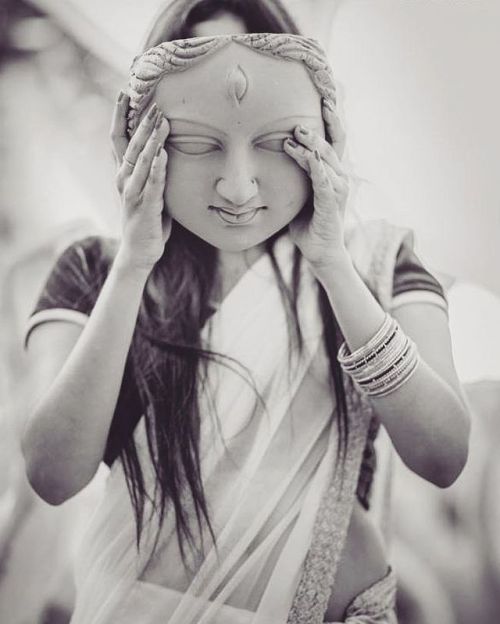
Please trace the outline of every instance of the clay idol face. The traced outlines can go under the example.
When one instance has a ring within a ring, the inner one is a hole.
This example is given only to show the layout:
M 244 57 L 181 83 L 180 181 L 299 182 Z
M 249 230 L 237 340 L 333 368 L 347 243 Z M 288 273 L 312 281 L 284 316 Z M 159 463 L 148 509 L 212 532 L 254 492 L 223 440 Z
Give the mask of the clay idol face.
M 231 40 L 227 45 L 183 71 L 163 75 L 156 85 L 154 100 L 170 122 L 171 132 L 167 142 L 168 159 L 165 201 L 170 215 L 187 229 L 217 248 L 228 251 L 241 251 L 258 245 L 288 224 L 301 210 L 310 194 L 310 186 L 307 176 L 283 150 L 283 143 L 297 125 L 303 124 L 323 134 L 321 97 L 307 69 L 300 63 L 269 56 Z

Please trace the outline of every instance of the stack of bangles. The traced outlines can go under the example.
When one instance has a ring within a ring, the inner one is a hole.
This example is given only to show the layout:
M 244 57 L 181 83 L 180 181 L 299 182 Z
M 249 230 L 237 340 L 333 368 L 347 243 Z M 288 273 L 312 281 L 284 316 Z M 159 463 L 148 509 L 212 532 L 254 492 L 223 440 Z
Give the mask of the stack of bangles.
M 376 334 L 363 346 L 351 353 L 344 341 L 338 352 L 338 360 L 342 368 L 367 395 L 378 397 L 387 395 L 395 391 L 408 381 L 417 368 L 420 360 L 416 345 L 409 337 L 405 335 L 398 323 L 387 313 L 385 320 Z

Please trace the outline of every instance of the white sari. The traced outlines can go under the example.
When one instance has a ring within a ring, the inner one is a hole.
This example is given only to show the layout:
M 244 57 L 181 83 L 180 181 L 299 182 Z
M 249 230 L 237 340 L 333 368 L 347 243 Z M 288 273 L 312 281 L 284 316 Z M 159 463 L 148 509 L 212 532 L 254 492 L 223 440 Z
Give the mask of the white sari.
M 323 341 L 323 327 L 318 307 L 317 284 L 304 261 L 297 309 L 305 347 L 300 357 L 295 346 L 289 351 L 289 335 L 286 314 L 270 260 L 265 254 L 245 273 L 204 328 L 203 338 L 212 351 L 231 357 L 242 366 L 210 363 L 207 378 L 199 397 L 201 420 L 200 451 L 202 478 L 216 542 L 215 548 L 206 529 L 203 534 L 204 556 L 187 552 L 187 569 L 178 548 L 173 511 L 167 513 L 156 550 L 151 554 L 156 531 L 154 522 L 145 526 L 139 554 L 135 544 L 135 521 L 120 460 L 114 463 L 107 483 L 106 494 L 95 513 L 82 544 L 76 575 L 77 602 L 72 624 L 136 623 L 151 624 L 282 624 L 286 622 L 322 622 L 349 521 L 371 409 L 353 392 L 348 392 L 350 429 L 346 461 L 336 466 L 338 440 L 334 399 Z M 293 246 L 286 236 L 276 246 L 276 258 L 286 279 L 290 278 Z M 152 487 L 142 419 L 134 433 L 148 484 Z

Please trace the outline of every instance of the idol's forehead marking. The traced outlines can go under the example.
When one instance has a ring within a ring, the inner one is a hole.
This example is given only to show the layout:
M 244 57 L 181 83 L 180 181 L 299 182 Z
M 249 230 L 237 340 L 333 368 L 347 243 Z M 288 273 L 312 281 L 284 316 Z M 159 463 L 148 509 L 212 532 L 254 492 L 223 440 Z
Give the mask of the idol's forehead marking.
M 143 113 L 152 101 L 158 82 L 167 74 L 181 72 L 194 66 L 200 61 L 213 55 L 234 43 L 275 60 L 292 61 L 300 63 L 307 71 L 315 87 L 321 96 L 335 104 L 335 86 L 332 71 L 324 51 L 315 40 L 295 35 L 280 33 L 251 33 L 206 37 L 164 42 L 148 50 L 134 60 L 129 85 L 128 136 L 132 137 L 138 126 Z M 248 92 L 249 84 L 252 89 L 253 80 L 249 83 L 247 70 L 253 68 L 254 62 L 240 54 L 235 56 L 231 48 L 228 57 L 234 70 L 228 82 L 228 90 L 225 95 L 229 93 L 235 105 L 239 105 Z M 256 83 L 260 84 L 260 72 L 256 76 Z M 245 69 L 236 64 L 243 61 Z M 254 73 L 250 73 L 251 80 Z
M 247 93 L 249 88 L 249 79 L 247 73 L 239 64 L 228 71 L 226 82 L 227 93 L 231 101 L 235 106 L 239 106 Z

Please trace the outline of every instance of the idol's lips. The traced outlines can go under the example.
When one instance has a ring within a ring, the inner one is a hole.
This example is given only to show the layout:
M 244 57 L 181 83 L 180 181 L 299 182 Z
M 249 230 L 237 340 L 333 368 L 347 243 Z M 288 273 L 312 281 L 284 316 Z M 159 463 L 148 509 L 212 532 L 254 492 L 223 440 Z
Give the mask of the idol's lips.
M 213 210 L 225 223 L 236 225 L 248 223 L 252 220 L 261 209 L 266 209 L 266 206 L 260 206 L 237 211 L 232 208 L 223 207 L 210 205 L 208 206 L 209 210 Z

